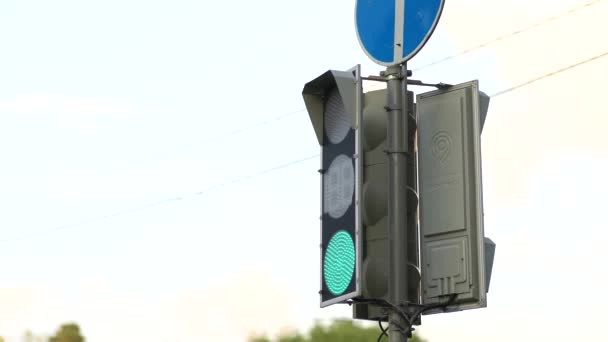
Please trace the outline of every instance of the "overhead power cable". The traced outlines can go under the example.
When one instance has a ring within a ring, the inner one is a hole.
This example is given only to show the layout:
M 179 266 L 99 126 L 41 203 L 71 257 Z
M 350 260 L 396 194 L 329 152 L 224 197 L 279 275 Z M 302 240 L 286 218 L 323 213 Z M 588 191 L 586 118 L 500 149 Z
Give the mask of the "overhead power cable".
M 121 216 L 178 201 L 191 197 L 204 195 L 220 188 L 236 184 L 282 169 L 319 157 L 319 154 L 309 156 L 254 173 L 243 176 L 229 181 L 211 186 L 201 191 L 188 195 L 170 198 L 144 205 L 82 221 L 78 223 L 62 225 L 51 229 L 34 232 L 18 237 L 2 239 L 0 241 L 2 243 L 25 239 L 69 228 L 73 228 L 90 224 Z M 526 86 L 543 79 L 545 79 L 563 72 L 608 56 L 608 50 L 606 52 L 578 62 L 519 84 L 490 95 L 490 97 L 496 97 Z
M 549 73 L 543 75 L 527 81 L 506 89 L 500 91 L 489 96 L 491 97 L 496 97 L 523 87 L 563 72 L 577 67 L 588 63 L 602 58 L 608 56 L 608 50 L 606 52 L 576 63 L 570 65 Z
M 419 71 L 427 68 L 450 60 L 461 56 L 482 48 L 484 48 L 492 44 L 517 35 L 552 22 L 569 15 L 573 14 L 578 11 L 595 5 L 604 0 L 594 0 L 551 17 L 549 17 L 525 27 L 513 31 L 482 43 L 473 47 L 464 50 L 452 55 L 447 56 L 413 70 L 414 71 Z
M 523 28 L 518 29 L 506 34 L 500 36 L 454 54 L 445 57 L 412 70 L 415 72 L 422 70 L 445 62 L 491 45 L 495 43 L 520 34 L 549 23 L 569 15 L 571 15 L 580 10 L 590 7 L 599 3 L 604 0 L 594 0 L 566 11 L 554 16 L 546 18 Z M 380 83 L 377 87 L 371 87 L 371 90 L 375 90 L 383 87 Z
M 604 0 L 594 0 L 554 16 L 546 18 L 528 26 L 500 36 L 485 42 L 452 55 L 450 55 L 412 70 L 415 71 L 419 71 L 442 63 L 469 53 L 516 35 L 544 25 L 561 18 L 572 14 L 578 11 L 592 6 Z M 204 140 L 200 143 L 205 144 L 230 137 L 236 135 L 270 124 L 274 123 L 286 118 L 305 111 L 306 109 L 302 108 L 297 110 L 283 114 L 267 120 L 252 124 L 252 125 L 237 129 L 233 131 L 227 132 L 220 135 Z
M 3 243 L 27 239 L 71 228 L 74 228 L 91 224 L 126 215 L 160 206 L 198 196 L 205 195 L 218 189 L 236 184 L 301 163 L 319 157 L 319 153 L 310 156 L 279 165 L 253 173 L 205 188 L 205 189 L 197 192 L 181 196 L 173 197 L 150 203 L 124 210 L 88 219 L 75 223 L 67 224 L 58 226 L 48 229 L 36 231 L 19 236 L 0 239 L 0 243 Z
M 302 107 L 301 109 L 295 110 L 291 112 L 288 112 L 278 116 L 271 118 L 267 120 L 258 122 L 251 125 L 247 126 L 228 132 L 222 134 L 214 137 L 211 137 L 202 141 L 201 144 L 206 144 L 215 141 L 223 139 L 236 135 L 270 124 L 277 122 L 286 118 L 297 114 L 306 111 Z

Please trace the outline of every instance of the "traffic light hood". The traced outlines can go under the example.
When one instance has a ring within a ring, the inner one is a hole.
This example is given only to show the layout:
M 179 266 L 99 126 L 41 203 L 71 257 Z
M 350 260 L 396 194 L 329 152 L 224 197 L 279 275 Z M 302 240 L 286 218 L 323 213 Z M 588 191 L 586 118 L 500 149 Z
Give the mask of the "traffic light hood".
M 324 145 L 324 110 L 326 99 L 330 91 L 337 88 L 346 112 L 350 114 L 351 118 L 351 127 L 355 130 L 357 126 L 356 107 L 356 84 L 355 71 L 351 69 L 348 71 L 341 71 L 329 70 L 305 85 L 302 92 L 306 108 L 309 114 L 319 145 Z
M 482 132 L 485 121 L 489 107 L 490 97 L 482 91 L 478 91 L 479 106 L 480 116 L 480 132 L 481 130 Z

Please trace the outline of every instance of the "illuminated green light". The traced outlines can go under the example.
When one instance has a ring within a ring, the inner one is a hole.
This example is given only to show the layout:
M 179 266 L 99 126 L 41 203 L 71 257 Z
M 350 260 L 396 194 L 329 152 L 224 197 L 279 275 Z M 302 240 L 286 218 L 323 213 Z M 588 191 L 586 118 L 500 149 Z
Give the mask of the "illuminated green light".
M 338 231 L 331 239 L 326 250 L 323 265 L 323 270 L 324 280 L 330 292 L 334 295 L 340 295 L 344 293 L 351 281 L 355 266 L 355 250 L 354 243 L 350 235 L 345 231 Z

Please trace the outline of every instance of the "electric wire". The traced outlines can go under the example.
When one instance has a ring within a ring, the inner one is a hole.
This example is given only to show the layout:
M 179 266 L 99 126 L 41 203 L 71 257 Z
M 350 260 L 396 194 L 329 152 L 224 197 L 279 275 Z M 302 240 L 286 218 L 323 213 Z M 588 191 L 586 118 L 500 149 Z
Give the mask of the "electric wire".
M 592 6 L 604 0 L 594 0 L 551 17 L 546 18 L 542 20 L 525 27 L 500 36 L 470 48 L 461 51 L 455 54 L 444 57 L 415 69 L 412 71 L 419 71 L 445 62 L 469 53 L 486 47 L 495 43 L 530 30 L 544 25 L 561 18 L 572 14 L 578 11 Z M 286 118 L 305 111 L 305 108 L 301 108 L 296 110 L 282 114 L 264 121 L 259 122 L 231 131 L 203 140 L 200 144 L 205 144 L 230 137 L 236 135 L 267 125 L 280 121 Z
M 267 125 L 280 121 L 284 119 L 305 111 L 305 108 L 300 108 L 300 109 L 285 113 L 274 117 L 267 120 L 258 122 L 232 131 L 227 132 L 217 136 L 211 137 L 202 141 L 200 144 L 204 145 L 212 142 L 220 140 L 252 130 Z
M 541 20 L 523 28 L 515 30 L 487 41 L 461 51 L 452 55 L 447 56 L 414 69 L 412 71 L 416 72 L 448 61 L 486 47 L 506 39 L 520 34 L 542 26 L 559 19 L 573 14 L 583 9 L 585 9 L 604 1 L 602 0 L 594 0 L 553 16 Z M 382 84 L 377 87 L 371 87 L 370 90 L 374 90 L 382 88 Z
M 426 304 L 408 303 L 408 306 L 418 306 L 417 310 L 410 314 L 400 307 L 384 299 L 366 299 L 354 298 L 341 303 L 350 305 L 355 304 L 370 304 L 382 307 L 386 309 L 390 308 L 401 316 L 407 325 L 406 329 L 400 326 L 396 327 L 409 337 L 412 336 L 414 329 L 414 324 L 424 312 L 431 310 L 441 309 L 445 312 L 449 306 L 453 304 L 457 298 L 457 294 L 451 294 L 445 301 L 433 304 Z M 389 328 L 385 329 L 382 325 L 382 319 L 379 319 L 378 322 L 381 332 L 377 340 L 379 342 L 383 336 L 388 336 L 387 332 Z
M 405 330 L 408 337 L 412 336 L 414 329 L 414 324 L 420 317 L 424 312 L 437 309 L 441 309 L 445 312 L 449 306 L 453 304 L 457 298 L 457 294 L 451 294 L 448 299 L 444 302 L 426 305 L 420 305 L 420 308 L 413 313 L 412 315 L 408 315 L 405 311 L 394 305 L 390 305 L 393 307 L 405 318 L 408 325 L 407 329 Z
M 419 71 L 435 65 L 440 64 L 453 59 L 486 47 L 495 43 L 531 30 L 572 14 L 583 9 L 588 8 L 604 0 L 594 0 L 566 11 L 551 17 L 546 18 L 523 28 L 518 29 L 482 43 L 473 47 L 468 48 L 457 53 L 445 57 L 429 63 L 412 70 L 414 71 Z
M 302 163 L 320 156 L 316 154 L 279 165 L 240 177 L 208 187 L 203 190 L 190 194 L 168 198 L 120 211 L 83 220 L 79 222 L 61 225 L 48 229 L 40 230 L 19 236 L 0 239 L 0 243 L 4 243 L 28 239 L 48 234 L 62 230 L 79 227 L 96 223 L 118 217 L 146 210 L 193 197 L 205 195 L 213 191 L 242 182 L 298 164 Z
M 49 229 L 30 233 L 19 237 L 0 239 L 0 243 L 2 243 L 31 238 L 39 235 L 46 234 L 60 230 L 82 226 L 137 212 L 155 207 L 182 200 L 185 196 L 178 196 L 151 203 L 125 210 L 71 224 L 66 224 Z M 200 196 L 223 187 L 245 181 L 253 178 L 298 164 L 318 157 L 318 154 L 296 160 L 254 173 L 226 182 L 211 186 L 201 191 L 194 193 L 193 196 Z M 497 97 L 515 90 L 526 86 L 538 81 L 558 74 L 604 57 L 608 56 L 608 51 L 603 53 L 543 75 L 490 95 L 490 97 Z
M 566 11 L 551 17 L 546 18 L 523 28 L 518 29 L 508 33 L 466 49 L 452 55 L 447 56 L 424 65 L 412 71 L 419 71 L 448 61 L 486 47 L 511 37 L 515 36 L 546 24 L 572 14 L 583 9 L 588 8 L 604 0 L 594 0 Z M 306 108 L 301 108 L 266 120 L 213 137 L 203 140 L 200 144 L 205 144 L 230 137 L 236 135 L 267 125 L 280 121 L 288 117 L 304 112 Z
M 455 54 L 444 57 L 415 69 L 412 71 L 419 71 L 445 62 L 469 53 L 486 47 L 495 43 L 530 30 L 544 25 L 561 18 L 572 14 L 578 11 L 592 6 L 604 0 L 594 0 L 554 16 L 546 18 L 542 20 L 525 27 L 500 36 L 470 48 L 461 51 Z M 201 144 L 206 144 L 233 136 L 267 125 L 280 121 L 286 118 L 305 111 L 305 108 L 301 108 L 296 110 L 282 114 L 264 121 L 259 122 L 231 131 L 203 140 Z
M 608 56 L 608 51 L 600 54 L 584 60 L 578 62 L 562 68 L 527 81 L 506 89 L 502 90 L 489 96 L 491 97 L 497 97 L 523 87 L 563 72 L 577 67 L 591 62 L 602 58 Z
M 82 226 L 125 215 L 174 202 L 182 200 L 185 196 L 178 196 L 147 204 L 122 211 L 117 212 L 82 221 L 77 223 L 61 225 L 47 230 L 39 231 L 13 238 L 0 239 L 1 243 L 25 239 L 44 234 L 60 230 Z M 229 181 L 215 185 L 193 194 L 195 196 L 199 196 L 215 190 L 219 188 L 238 183 L 297 164 L 319 157 L 319 153 L 311 156 L 306 157 L 254 173 Z M 511 87 L 497 92 L 491 95 L 492 98 L 497 97 L 521 88 L 536 82 L 553 76 L 563 72 L 602 58 L 608 56 L 608 51 L 578 62 Z M 272 122 L 278 120 L 282 117 L 293 115 L 300 111 L 295 111 L 283 115 L 248 128 L 241 129 L 241 131 Z
M 388 339 L 388 335 L 387 330 L 389 328 L 384 328 L 382 325 L 382 320 L 378 320 L 378 324 L 381 331 L 380 335 L 378 337 L 377 342 L 380 342 L 383 336 L 386 336 Z

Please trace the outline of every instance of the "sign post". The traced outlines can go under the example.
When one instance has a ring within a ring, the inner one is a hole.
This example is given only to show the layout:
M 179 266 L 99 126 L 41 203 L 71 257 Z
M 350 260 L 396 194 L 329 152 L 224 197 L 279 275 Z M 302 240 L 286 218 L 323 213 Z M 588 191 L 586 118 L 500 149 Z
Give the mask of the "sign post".
M 407 341 L 407 331 L 401 328 L 408 325 L 403 316 L 403 312 L 407 310 L 408 290 L 407 268 L 408 256 L 407 213 L 403 208 L 407 208 L 407 177 L 408 133 L 407 101 L 404 102 L 407 70 L 405 62 L 401 65 L 388 67 L 385 74 L 387 78 L 388 100 L 386 108 L 388 114 L 387 129 L 387 152 L 389 176 L 388 192 L 389 248 L 389 300 L 401 310 L 392 310 L 389 315 L 389 342 L 398 342 Z
M 408 237 L 407 202 L 407 156 L 415 151 L 408 151 L 408 102 L 406 98 L 407 90 L 407 69 L 406 62 L 422 48 L 431 35 L 438 21 L 444 5 L 444 0 L 396 0 L 392 1 L 358 0 L 356 7 L 356 28 L 358 39 L 364 51 L 374 62 L 387 67 L 385 74 L 388 92 L 386 110 L 388 115 L 387 128 L 388 190 L 389 284 L 389 299 L 392 308 L 389 314 L 389 325 L 388 332 L 389 342 L 406 342 L 412 329 L 403 329 L 414 322 L 407 322 L 408 301 L 418 299 L 408 298 L 408 266 L 408 241 Z

